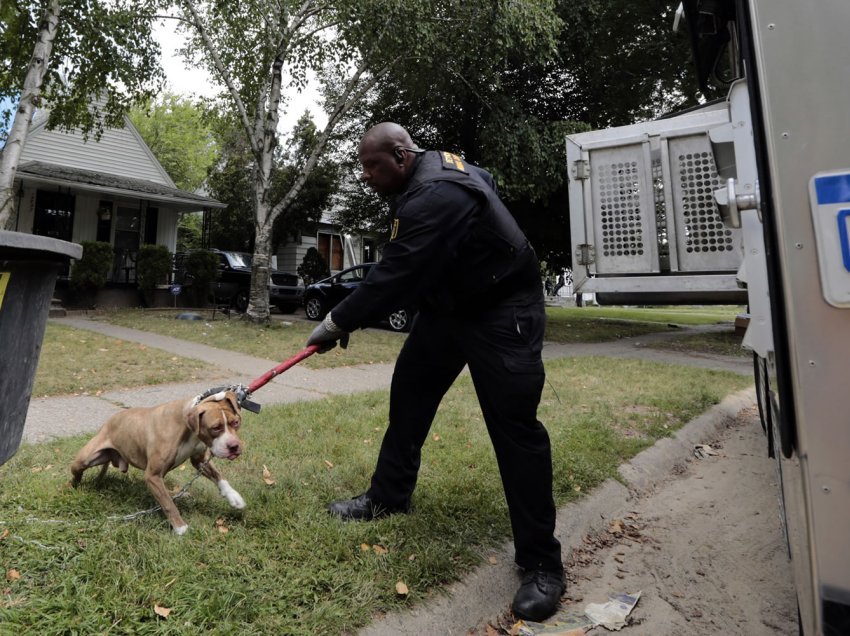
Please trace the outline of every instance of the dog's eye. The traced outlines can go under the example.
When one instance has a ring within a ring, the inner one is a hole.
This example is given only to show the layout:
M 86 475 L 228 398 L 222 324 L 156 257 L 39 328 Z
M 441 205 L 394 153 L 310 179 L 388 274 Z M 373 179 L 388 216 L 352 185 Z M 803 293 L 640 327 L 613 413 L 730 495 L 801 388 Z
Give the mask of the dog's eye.
M 217 425 L 211 428 L 211 430 L 212 432 L 217 434 L 222 432 L 223 428 L 222 425 Z
M 229 426 L 234 429 L 238 429 L 240 426 L 241 422 L 238 420 L 234 420 L 234 421 L 229 423 Z

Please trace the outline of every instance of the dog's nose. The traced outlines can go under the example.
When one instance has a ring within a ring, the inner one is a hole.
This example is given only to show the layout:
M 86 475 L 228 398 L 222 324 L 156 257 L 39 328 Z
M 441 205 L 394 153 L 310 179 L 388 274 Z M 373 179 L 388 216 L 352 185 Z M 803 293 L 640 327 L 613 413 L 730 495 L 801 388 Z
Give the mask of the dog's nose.
M 241 447 L 240 443 L 236 442 L 232 442 L 227 445 L 227 449 L 230 454 L 234 456 L 241 454 Z

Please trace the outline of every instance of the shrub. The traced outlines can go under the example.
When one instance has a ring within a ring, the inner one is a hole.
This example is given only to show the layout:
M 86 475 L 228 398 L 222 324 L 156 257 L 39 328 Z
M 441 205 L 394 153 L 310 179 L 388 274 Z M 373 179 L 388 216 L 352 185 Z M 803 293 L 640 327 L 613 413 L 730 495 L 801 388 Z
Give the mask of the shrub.
M 297 274 L 303 279 L 305 286 L 309 285 L 330 275 L 330 272 L 328 264 L 315 247 L 310 247 L 307 251 L 301 263 L 297 268 Z
M 111 243 L 94 241 L 84 241 L 80 243 L 83 248 L 82 258 L 75 263 L 70 275 L 70 285 L 80 303 L 92 307 L 98 290 L 104 286 L 108 279 L 114 260 L 114 251 Z
M 207 301 L 207 290 L 210 284 L 220 276 L 218 256 L 214 253 L 206 250 L 196 250 L 188 254 L 183 262 L 185 270 L 185 281 L 191 284 L 194 305 L 200 307 L 205 306 Z
M 152 306 L 156 286 L 161 283 L 166 283 L 172 267 L 172 257 L 166 246 L 145 244 L 139 249 L 136 261 L 136 280 L 144 302 L 146 306 Z

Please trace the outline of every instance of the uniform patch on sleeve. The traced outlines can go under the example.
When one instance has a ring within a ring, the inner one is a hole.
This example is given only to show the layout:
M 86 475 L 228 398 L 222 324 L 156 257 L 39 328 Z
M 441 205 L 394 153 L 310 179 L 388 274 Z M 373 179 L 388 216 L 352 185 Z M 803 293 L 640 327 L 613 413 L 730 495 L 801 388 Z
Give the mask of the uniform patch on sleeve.
M 12 272 L 0 272 L 0 307 L 2 307 L 3 299 L 5 295 L 6 289 Z
M 442 151 L 441 154 L 444 169 L 450 169 L 468 173 L 461 158 L 457 155 L 453 153 Z
M 392 223 L 390 238 L 390 240 L 392 240 L 396 239 L 398 233 L 399 223 L 399 219 L 395 218 Z

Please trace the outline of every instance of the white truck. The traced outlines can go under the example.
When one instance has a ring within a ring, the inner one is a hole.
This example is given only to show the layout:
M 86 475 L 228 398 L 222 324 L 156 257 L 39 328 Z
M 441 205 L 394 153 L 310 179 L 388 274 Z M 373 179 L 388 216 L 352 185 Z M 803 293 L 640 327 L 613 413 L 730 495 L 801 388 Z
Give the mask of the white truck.
M 690 38 L 701 85 L 725 87 L 725 99 L 694 111 L 648 123 L 571 136 L 567 139 L 574 283 L 577 292 L 596 292 L 597 298 L 630 303 L 738 301 L 742 295 L 751 317 L 742 343 L 753 352 L 755 383 L 770 456 L 775 457 L 780 486 L 778 511 L 784 524 L 797 594 L 801 633 L 831 635 L 850 634 L 850 404 L 844 393 L 850 391 L 850 33 L 849 0 L 684 0 L 676 19 Z

